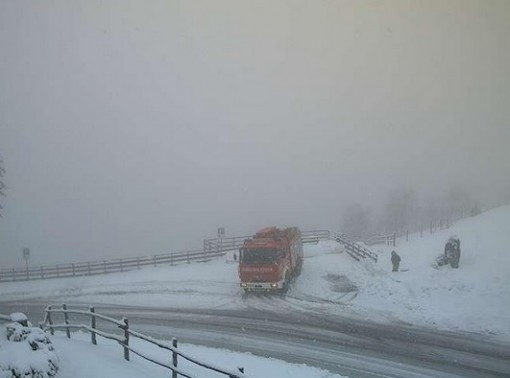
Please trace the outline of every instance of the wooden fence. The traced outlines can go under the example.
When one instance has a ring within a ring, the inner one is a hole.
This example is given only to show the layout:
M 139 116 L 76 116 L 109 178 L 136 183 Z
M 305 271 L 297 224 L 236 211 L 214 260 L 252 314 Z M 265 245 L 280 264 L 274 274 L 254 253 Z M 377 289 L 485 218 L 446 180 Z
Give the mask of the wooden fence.
M 130 270 L 139 269 L 144 266 L 174 265 L 182 263 L 198 262 L 204 262 L 217 257 L 223 256 L 226 251 L 233 250 L 240 248 L 246 239 L 253 237 L 251 236 L 235 236 L 227 238 L 216 238 L 204 240 L 203 249 L 147 256 L 75 263 L 62 264 L 22 268 L 4 269 L 0 270 L 0 282 L 11 281 L 22 281 L 44 279 L 94 275 L 129 271 Z M 317 242 L 321 240 L 329 239 L 330 233 L 328 230 L 313 230 L 311 231 L 302 231 L 302 238 L 304 243 Z
M 44 320 L 40 323 L 40 327 L 45 330 L 49 329 L 52 336 L 55 329 L 64 329 L 68 338 L 71 338 L 71 329 L 78 329 L 89 332 L 91 336 L 91 343 L 97 346 L 97 336 L 116 341 L 120 344 L 123 349 L 123 355 L 125 360 L 130 361 L 130 351 L 142 358 L 172 371 L 172 378 L 176 378 L 179 376 L 190 378 L 197 378 L 197 376 L 187 372 L 178 366 L 178 361 L 179 357 L 204 368 L 224 375 L 230 378 L 244 378 L 244 368 L 238 368 L 238 371 L 223 368 L 205 363 L 194 357 L 178 349 L 178 344 L 177 339 L 173 338 L 171 344 L 158 340 L 135 331 L 130 328 L 128 319 L 125 317 L 119 320 L 97 313 L 94 307 L 89 307 L 88 311 L 75 309 L 68 309 L 65 303 L 61 308 L 55 309 L 51 306 L 46 307 Z M 144 354 L 142 350 L 134 348 L 130 343 L 130 337 L 138 338 L 165 350 L 171 351 L 172 364 L 156 360 Z M 97 319 L 101 320 L 114 324 L 122 331 L 120 335 L 103 331 L 97 328 Z M 70 314 L 90 317 L 90 323 L 86 324 L 70 323 L 69 318 Z M 56 323 L 53 315 L 58 314 L 63 315 L 63 323 Z
M 344 245 L 347 253 L 352 257 L 358 261 L 362 259 L 369 258 L 377 262 L 378 258 L 377 254 L 373 253 L 369 249 L 362 246 L 346 238 L 347 237 L 343 234 L 337 232 L 333 234 L 333 239 L 340 243 Z
M 5 281 L 22 281 L 39 279 L 58 278 L 94 275 L 128 271 L 135 269 L 139 269 L 143 266 L 156 266 L 164 264 L 171 265 L 175 265 L 181 263 L 189 263 L 193 261 L 206 261 L 221 256 L 223 252 L 215 250 L 208 251 L 200 250 L 192 250 L 187 251 L 165 254 L 108 260 L 83 262 L 81 263 L 59 264 L 50 266 L 43 266 L 26 268 L 8 269 L 0 270 L 0 282 Z
M 369 246 L 379 244 L 384 244 L 388 246 L 393 246 L 393 248 L 396 244 L 396 232 L 391 234 L 385 235 L 376 235 L 371 237 L 365 241 L 365 244 Z

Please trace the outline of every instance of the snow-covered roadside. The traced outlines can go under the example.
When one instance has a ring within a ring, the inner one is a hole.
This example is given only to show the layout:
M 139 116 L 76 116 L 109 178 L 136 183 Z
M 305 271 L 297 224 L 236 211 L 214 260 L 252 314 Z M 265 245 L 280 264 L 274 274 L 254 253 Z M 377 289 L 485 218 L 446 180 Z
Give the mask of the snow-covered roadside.
M 90 335 L 80 332 L 73 333 L 71 340 L 67 339 L 64 333 L 59 332 L 50 337 L 60 362 L 59 378 L 119 377 L 128 378 L 151 377 L 167 377 L 171 375 L 169 370 L 149 362 L 135 355 L 131 354 L 129 362 L 124 360 L 122 348 L 114 341 L 99 338 L 98 345 L 94 346 L 90 341 Z M 221 349 L 214 349 L 186 344 L 182 344 L 178 347 L 183 351 L 207 363 L 230 368 L 234 371 L 237 366 L 243 366 L 247 377 L 264 377 L 275 376 L 280 377 L 341 378 L 341 376 L 302 364 L 292 364 L 274 359 L 257 357 L 248 353 L 239 353 Z M 13 358 L 20 363 L 20 359 L 28 366 L 37 366 L 45 363 L 40 361 L 40 356 L 25 349 L 23 344 L 19 343 L 7 342 L 3 336 L 0 340 L 0 357 L 7 357 L 9 363 L 13 363 Z M 155 359 L 168 363 L 172 360 L 169 352 L 137 339 L 131 339 L 131 345 Z M 190 363 L 183 359 L 179 359 L 179 368 L 200 377 L 209 378 L 224 376 Z
M 387 273 L 391 271 L 390 253 L 393 248 L 382 246 L 374 248 L 379 254 L 379 264 L 367 266 L 368 280 L 364 283 L 356 304 L 368 309 L 387 312 L 389 316 L 407 322 L 429 325 L 442 329 L 473 332 L 496 335 L 510 340 L 510 206 L 505 206 L 474 217 L 459 221 L 452 228 L 440 231 L 430 235 L 424 234 L 422 238 L 417 234 L 410 235 L 410 241 L 400 240 L 395 248 L 402 258 L 401 271 L 395 274 Z M 448 266 L 438 268 L 434 263 L 437 256 L 443 252 L 445 243 L 451 235 L 457 235 L 461 241 L 461 257 L 459 269 L 453 269 Z
M 456 223 L 451 229 L 440 231 L 431 235 L 426 233 L 421 238 L 416 234 L 410 235 L 410 242 L 399 241 L 396 249 L 402 257 L 401 272 L 391 273 L 390 248 L 385 246 L 371 247 L 379 256 L 378 264 L 368 261 L 359 263 L 350 258 L 336 242 L 325 241 L 315 245 L 305 245 L 305 262 L 302 274 L 293 284 L 285 300 L 261 300 L 257 298 L 243 298 L 238 286 L 237 267 L 230 257 L 209 262 L 152 268 L 110 275 L 25 282 L 2 283 L 0 301 L 27 299 L 45 300 L 49 303 L 65 302 L 90 304 L 95 303 L 181 308 L 204 308 L 239 309 L 255 307 L 272 311 L 286 311 L 290 308 L 294 309 L 347 316 L 381 322 L 403 322 L 421 326 L 491 335 L 510 341 L 510 206 L 505 206 Z M 436 256 L 442 253 L 446 241 L 451 234 L 457 234 L 461 241 L 462 254 L 459 269 L 433 267 Z

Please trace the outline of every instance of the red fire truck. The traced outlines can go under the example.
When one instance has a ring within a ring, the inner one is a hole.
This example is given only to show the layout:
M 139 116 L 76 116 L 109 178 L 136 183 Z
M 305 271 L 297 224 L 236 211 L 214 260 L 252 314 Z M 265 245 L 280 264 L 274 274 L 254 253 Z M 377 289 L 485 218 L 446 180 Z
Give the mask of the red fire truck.
M 240 256 L 238 269 L 240 280 L 240 285 L 246 292 L 253 291 L 283 291 L 288 287 L 289 283 L 292 279 L 300 274 L 303 262 L 303 250 L 300 230 L 295 227 L 281 229 L 274 227 L 269 227 L 263 229 L 255 234 L 252 238 L 245 240 L 243 245 L 240 249 Z

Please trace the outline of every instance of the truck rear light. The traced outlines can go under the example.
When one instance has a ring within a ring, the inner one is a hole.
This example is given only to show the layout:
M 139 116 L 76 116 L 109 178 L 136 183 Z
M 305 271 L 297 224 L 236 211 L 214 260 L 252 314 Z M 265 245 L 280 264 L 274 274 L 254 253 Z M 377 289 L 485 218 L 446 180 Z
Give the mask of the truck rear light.
M 270 287 L 271 285 L 271 288 L 277 288 L 278 286 L 278 284 L 276 283 L 271 283 Z
M 240 286 L 244 288 L 247 287 L 247 283 L 240 283 Z

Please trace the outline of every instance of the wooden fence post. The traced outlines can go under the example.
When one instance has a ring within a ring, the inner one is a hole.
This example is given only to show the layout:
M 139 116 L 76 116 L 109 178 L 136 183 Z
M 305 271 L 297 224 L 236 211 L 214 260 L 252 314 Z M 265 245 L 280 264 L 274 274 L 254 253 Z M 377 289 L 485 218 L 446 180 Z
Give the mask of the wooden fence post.
M 124 356 L 125 360 L 129 361 L 129 349 L 127 348 L 129 345 L 129 325 L 128 320 L 125 316 L 124 318 L 123 316 L 122 321 L 125 324 L 121 326 L 120 326 L 124 331 L 124 339 L 123 343 L 124 349 Z
M 64 322 L 67 326 L 69 323 L 68 315 L 67 311 L 67 307 L 65 303 L 64 305 L 63 303 L 62 308 L 64 311 Z M 66 327 L 66 334 L 69 339 L 70 337 L 70 331 L 69 327 Z
M 172 356 L 173 364 L 174 368 L 177 368 L 178 362 L 178 355 L 176 351 L 174 351 L 176 350 L 172 351 Z M 178 344 L 177 340 L 176 338 L 172 338 L 172 344 L 175 350 L 177 348 Z M 177 371 L 173 370 L 172 371 L 172 378 L 177 378 Z
M 92 328 L 91 335 L 91 341 L 93 345 L 97 345 L 96 333 L 92 330 L 95 330 L 96 328 L 96 324 L 95 309 L 92 305 L 91 307 L 90 305 L 89 310 L 91 313 L 91 330 Z
M 51 327 L 53 323 L 51 317 L 51 312 L 52 306 L 50 305 L 51 306 L 47 306 L 47 310 L 46 311 L 47 315 L 47 319 L 48 323 L 50 326 L 50 334 L 53 335 L 54 335 L 54 331 L 53 327 Z
M 238 371 L 243 374 L 244 374 L 244 367 L 238 367 Z M 228 376 L 231 378 L 235 378 L 238 376 L 230 375 Z

